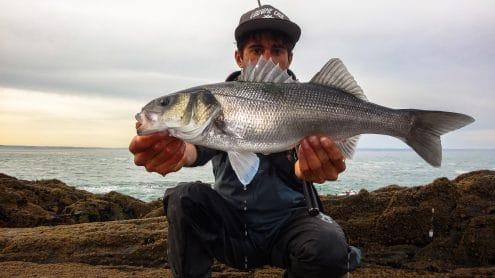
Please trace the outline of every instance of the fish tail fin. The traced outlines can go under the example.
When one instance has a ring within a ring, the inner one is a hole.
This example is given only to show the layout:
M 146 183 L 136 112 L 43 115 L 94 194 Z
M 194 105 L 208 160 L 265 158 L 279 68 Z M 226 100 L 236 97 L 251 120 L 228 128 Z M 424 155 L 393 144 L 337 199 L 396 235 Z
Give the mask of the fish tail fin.
M 409 109 L 403 109 L 412 116 L 412 127 L 407 137 L 402 139 L 411 147 L 426 161 L 434 167 L 438 167 L 441 165 L 442 155 L 442 149 L 440 136 L 446 133 L 463 127 L 475 121 L 471 116 L 458 113 L 437 111 L 429 111 Z

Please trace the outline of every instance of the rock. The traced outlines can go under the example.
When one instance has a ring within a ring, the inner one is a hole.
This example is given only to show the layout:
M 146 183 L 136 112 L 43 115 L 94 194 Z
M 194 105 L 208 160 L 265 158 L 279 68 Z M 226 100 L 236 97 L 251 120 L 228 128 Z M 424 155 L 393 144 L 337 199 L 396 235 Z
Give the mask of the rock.
M 445 178 L 440 178 L 425 186 L 409 187 L 390 186 L 371 192 L 362 189 L 357 195 L 322 197 L 325 212 L 341 224 L 350 243 L 363 249 L 365 266 L 354 273 L 354 277 L 383 276 L 401 276 L 406 277 L 447 275 L 454 277 L 464 276 L 495 275 L 495 251 L 495 171 L 477 171 L 462 175 L 452 181 Z M 122 266 L 119 271 L 138 273 L 166 273 L 154 271 L 167 267 L 166 247 L 167 239 L 167 223 L 163 213 L 160 200 L 147 204 L 133 198 L 114 192 L 103 195 L 96 195 L 70 187 L 57 180 L 31 182 L 0 175 L 0 225 L 11 227 L 64 224 L 98 221 L 107 221 L 72 225 L 26 228 L 0 228 L 0 266 L 20 268 L 22 264 L 8 263 L 18 261 L 32 262 L 32 268 L 41 267 L 37 264 L 53 264 L 64 269 L 71 264 L 82 264 L 89 269 L 95 268 L 109 271 L 105 266 Z M 215 277 L 280 277 L 282 270 L 273 268 L 263 268 L 250 272 L 238 271 L 217 263 L 213 267 Z M 109 221 L 128 217 L 152 217 L 134 220 Z M 136 268 L 143 268 L 142 272 Z
M 417 253 L 419 248 L 413 245 L 398 245 L 389 247 L 379 246 L 374 246 L 374 248 L 370 248 L 368 252 L 364 255 L 367 257 L 366 261 L 375 265 L 378 265 L 394 267 L 401 267 L 404 261 L 409 261 Z
M 46 226 L 31 228 L 5 228 L 0 230 L 0 261 L 26 261 L 38 263 L 79 263 L 109 265 L 157 266 L 166 266 L 166 259 L 167 223 L 165 217 L 157 218 L 117 221 L 100 222 L 70 225 Z
M 451 181 L 445 178 L 440 178 L 427 185 L 407 188 L 396 186 L 390 186 L 371 192 L 363 191 L 353 196 L 329 196 L 321 198 L 325 211 L 342 226 L 351 244 L 362 247 L 366 253 L 365 261 L 384 265 L 392 265 L 396 267 L 410 267 L 426 270 L 447 271 L 454 266 L 485 266 L 495 264 L 495 221 L 495 171 L 482 170 L 462 175 Z M 394 250 L 395 246 L 416 246 L 415 254 Z
M 153 210 L 144 216 L 143 218 L 148 218 L 164 216 L 164 211 L 163 207 L 158 207 L 160 208 L 157 208 Z
M 116 192 L 112 192 L 102 195 L 93 194 L 67 185 L 59 180 L 26 181 L 17 179 L 0 173 L 0 227 L 33 227 L 41 225 L 49 225 L 70 224 L 100 221 L 118 220 L 140 218 L 162 205 L 158 202 L 146 203 L 136 199 Z
M 388 246 L 403 244 L 424 245 L 429 242 L 428 234 L 431 227 L 431 212 L 427 209 L 411 206 L 404 207 L 400 206 L 394 206 L 384 211 L 376 220 L 374 227 L 374 231 L 376 236 L 375 240 L 379 243 Z
M 470 266 L 487 265 L 495 265 L 495 214 L 490 215 L 485 215 L 476 217 L 470 220 L 468 226 L 463 232 L 459 242 L 458 246 L 454 251 L 456 262 L 461 264 Z

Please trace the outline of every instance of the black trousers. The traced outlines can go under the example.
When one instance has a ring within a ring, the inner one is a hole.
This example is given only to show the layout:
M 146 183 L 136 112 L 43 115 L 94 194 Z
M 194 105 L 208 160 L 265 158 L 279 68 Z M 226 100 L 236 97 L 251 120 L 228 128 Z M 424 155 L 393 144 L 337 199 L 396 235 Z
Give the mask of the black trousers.
M 183 183 L 174 188 L 166 190 L 164 200 L 164 208 L 168 221 L 168 260 L 174 277 L 210 277 L 213 258 L 235 268 L 244 269 L 250 269 L 265 265 L 269 265 L 287 269 L 286 273 L 287 277 L 339 277 L 350 271 L 354 270 L 359 264 L 361 255 L 359 249 L 348 245 L 341 227 L 329 217 L 324 215 L 313 217 L 308 214 L 306 208 L 296 210 L 279 232 L 269 250 L 259 248 L 250 240 L 247 234 L 243 215 L 207 184 L 197 182 L 193 183 Z

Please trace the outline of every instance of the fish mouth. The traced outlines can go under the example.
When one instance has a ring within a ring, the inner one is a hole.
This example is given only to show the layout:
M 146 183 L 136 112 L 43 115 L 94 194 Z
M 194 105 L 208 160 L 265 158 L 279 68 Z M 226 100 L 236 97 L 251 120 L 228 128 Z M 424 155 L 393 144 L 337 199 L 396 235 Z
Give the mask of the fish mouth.
M 163 125 L 159 125 L 158 123 L 159 115 L 156 113 L 147 111 L 143 111 L 135 115 L 135 119 L 139 122 L 139 125 L 137 129 L 137 134 L 140 135 L 146 135 L 158 132 L 168 132 L 168 127 Z
M 142 112 L 136 114 L 135 117 L 135 118 L 139 123 L 144 124 L 150 122 L 150 123 L 155 122 L 158 120 L 158 114 L 153 112 L 146 111 L 142 111 Z

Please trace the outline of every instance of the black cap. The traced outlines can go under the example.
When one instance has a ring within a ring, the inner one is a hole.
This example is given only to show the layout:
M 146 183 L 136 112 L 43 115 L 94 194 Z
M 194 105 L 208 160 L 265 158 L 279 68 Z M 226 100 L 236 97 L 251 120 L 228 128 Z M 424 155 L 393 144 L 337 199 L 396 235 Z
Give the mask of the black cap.
M 235 30 L 235 38 L 237 42 L 245 34 L 252 31 L 265 29 L 281 31 L 286 34 L 294 45 L 299 40 L 301 33 L 300 27 L 296 24 L 290 21 L 288 17 L 279 10 L 269 5 L 264 5 L 247 12 L 240 17 L 239 24 Z

